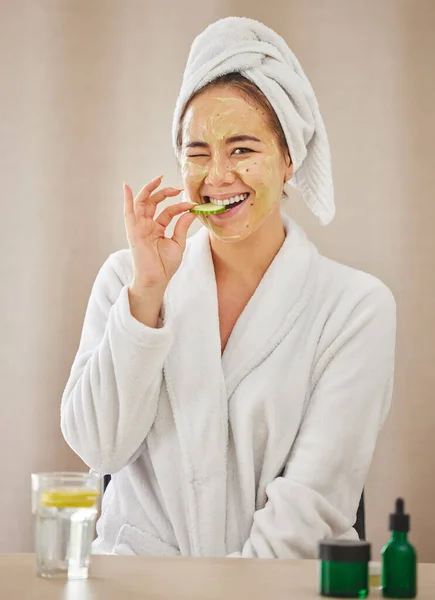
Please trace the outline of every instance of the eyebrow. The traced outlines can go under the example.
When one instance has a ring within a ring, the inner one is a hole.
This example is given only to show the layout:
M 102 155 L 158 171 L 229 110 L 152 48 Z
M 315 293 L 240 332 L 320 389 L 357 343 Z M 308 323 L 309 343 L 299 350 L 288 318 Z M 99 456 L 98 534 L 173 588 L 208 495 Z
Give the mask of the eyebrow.
M 225 143 L 228 144 L 239 142 L 244 142 L 249 141 L 258 142 L 262 143 L 260 139 L 254 136 L 243 134 L 230 137 L 226 139 Z M 210 146 L 206 142 L 198 141 L 193 141 L 186 144 L 186 148 L 199 147 L 206 148 Z

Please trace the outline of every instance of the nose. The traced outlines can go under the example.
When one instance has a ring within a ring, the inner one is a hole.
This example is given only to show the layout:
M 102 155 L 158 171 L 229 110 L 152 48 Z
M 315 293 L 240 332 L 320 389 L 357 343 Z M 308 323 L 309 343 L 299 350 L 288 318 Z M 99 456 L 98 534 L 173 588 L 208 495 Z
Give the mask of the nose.
M 224 156 L 220 156 L 218 153 L 210 159 L 208 172 L 205 180 L 205 184 L 215 187 L 218 187 L 224 184 L 229 184 L 233 183 L 235 176 L 228 158 Z

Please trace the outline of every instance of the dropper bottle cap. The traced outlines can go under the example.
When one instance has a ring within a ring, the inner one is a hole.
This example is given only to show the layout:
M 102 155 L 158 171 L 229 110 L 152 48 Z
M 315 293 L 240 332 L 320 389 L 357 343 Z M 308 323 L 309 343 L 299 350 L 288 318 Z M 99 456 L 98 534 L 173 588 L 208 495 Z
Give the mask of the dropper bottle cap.
M 389 527 L 390 531 L 401 532 L 409 532 L 410 528 L 410 516 L 407 514 L 405 514 L 405 504 L 403 498 L 399 498 L 396 500 L 395 513 L 390 514 L 390 518 Z

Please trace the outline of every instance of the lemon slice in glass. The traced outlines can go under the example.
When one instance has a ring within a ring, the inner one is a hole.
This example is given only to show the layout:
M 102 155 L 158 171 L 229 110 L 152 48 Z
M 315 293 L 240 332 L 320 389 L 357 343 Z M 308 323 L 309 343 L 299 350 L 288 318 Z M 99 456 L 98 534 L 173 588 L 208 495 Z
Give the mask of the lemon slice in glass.
M 40 502 L 42 506 L 62 508 L 93 508 L 97 503 L 99 492 L 89 488 L 70 488 L 60 488 L 46 491 L 42 493 Z

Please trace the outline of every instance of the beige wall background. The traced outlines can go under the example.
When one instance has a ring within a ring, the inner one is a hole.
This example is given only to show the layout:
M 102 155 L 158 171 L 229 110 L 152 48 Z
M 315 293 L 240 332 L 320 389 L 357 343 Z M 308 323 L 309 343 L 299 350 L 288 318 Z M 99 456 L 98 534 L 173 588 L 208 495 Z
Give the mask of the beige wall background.
M 338 216 L 331 226 L 322 230 L 295 195 L 286 209 L 304 226 L 324 254 L 381 277 L 396 293 L 399 315 L 396 385 L 392 413 L 381 437 L 367 487 L 368 532 L 377 552 L 386 535 L 387 516 L 398 493 L 406 498 L 413 517 L 413 539 L 423 561 L 435 561 L 433 501 L 435 495 L 434 404 L 435 372 L 435 240 L 433 235 L 435 182 L 433 141 L 435 137 L 435 4 L 432 0 L 296 0 L 243 1 L 161 0 L 0 0 L 0 158 L 1 178 L 0 247 L 0 370 L 1 392 L 0 443 L 0 551 L 25 551 L 33 547 L 29 498 L 29 473 L 38 470 L 83 468 L 60 437 L 59 402 L 77 346 L 86 303 L 95 274 L 109 253 L 125 245 L 122 211 L 122 182 L 124 178 L 135 188 L 164 171 L 168 185 L 181 183 L 169 141 L 171 116 L 191 40 L 211 21 L 230 14 L 260 19 L 283 35 L 299 57 L 316 90 L 332 143 Z

